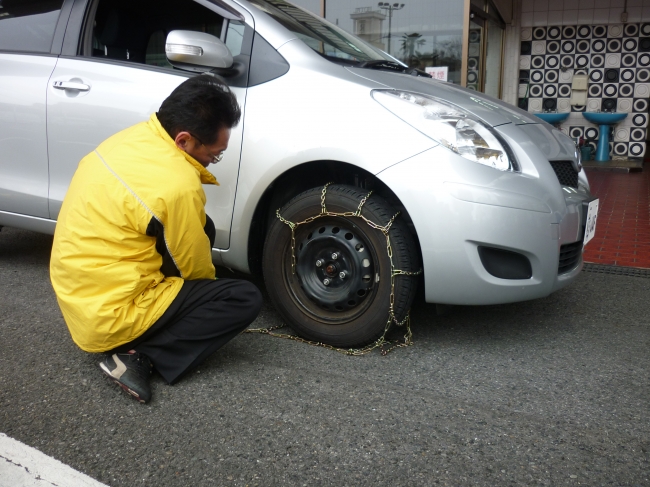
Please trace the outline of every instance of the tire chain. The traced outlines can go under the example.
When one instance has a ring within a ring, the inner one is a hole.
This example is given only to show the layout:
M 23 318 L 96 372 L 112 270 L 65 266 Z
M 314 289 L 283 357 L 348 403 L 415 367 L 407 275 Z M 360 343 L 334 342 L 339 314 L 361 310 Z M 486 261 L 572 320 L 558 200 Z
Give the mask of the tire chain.
M 410 308 L 402 321 L 397 321 L 394 310 L 394 280 L 396 276 L 416 276 L 421 274 L 424 270 L 414 272 L 395 269 L 393 262 L 393 252 L 389 234 L 390 228 L 400 212 L 395 213 L 386 225 L 382 226 L 370 220 L 361 214 L 362 208 L 373 192 L 372 190 L 361 200 L 356 211 L 339 213 L 327 211 L 325 200 L 328 186 L 333 182 L 326 183 L 321 192 L 321 213 L 297 223 L 292 222 L 281 216 L 280 209 L 276 209 L 276 215 L 279 220 L 291 228 L 291 235 L 292 273 L 295 274 L 296 259 L 295 254 L 295 229 L 301 225 L 310 223 L 317 219 L 325 216 L 334 217 L 353 217 L 362 219 L 369 226 L 382 232 L 386 238 L 387 252 L 391 266 L 391 286 L 389 316 L 381 337 L 371 344 L 361 348 L 340 348 L 320 342 L 308 340 L 295 335 L 280 333 L 274 331 L 286 327 L 286 324 L 265 328 L 246 329 L 243 333 L 253 333 L 266 334 L 274 337 L 288 339 L 324 348 L 348 355 L 359 356 L 364 355 L 379 347 L 381 355 L 385 356 L 394 349 L 413 345 L 412 334 L 410 327 Z M 386 336 L 393 322 L 398 327 L 406 326 L 403 341 L 394 341 L 386 340 Z

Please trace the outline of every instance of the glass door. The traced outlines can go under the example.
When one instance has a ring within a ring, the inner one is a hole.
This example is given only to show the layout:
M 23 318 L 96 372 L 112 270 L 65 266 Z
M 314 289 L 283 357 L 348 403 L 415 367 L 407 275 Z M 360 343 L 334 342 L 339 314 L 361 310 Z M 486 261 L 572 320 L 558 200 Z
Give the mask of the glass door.
M 487 94 L 499 98 L 501 93 L 503 56 L 504 24 L 490 1 L 484 3 L 479 0 L 472 0 L 470 8 L 470 13 L 468 37 L 467 80 L 467 87 Z
M 482 92 L 484 71 L 483 66 L 485 35 L 485 22 L 480 17 L 470 14 L 469 33 L 469 42 L 467 66 L 467 88 Z

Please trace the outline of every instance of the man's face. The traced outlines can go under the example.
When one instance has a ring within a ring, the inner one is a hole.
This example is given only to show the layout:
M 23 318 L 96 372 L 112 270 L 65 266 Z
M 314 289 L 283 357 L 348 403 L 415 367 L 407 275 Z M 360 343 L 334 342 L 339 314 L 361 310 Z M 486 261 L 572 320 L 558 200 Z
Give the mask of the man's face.
M 179 148 L 193 157 L 206 168 L 212 163 L 216 163 L 220 161 L 224 151 L 227 149 L 231 131 L 227 128 L 218 129 L 216 142 L 210 144 L 206 144 L 194 135 L 189 132 L 180 132 L 175 139 L 176 144 Z

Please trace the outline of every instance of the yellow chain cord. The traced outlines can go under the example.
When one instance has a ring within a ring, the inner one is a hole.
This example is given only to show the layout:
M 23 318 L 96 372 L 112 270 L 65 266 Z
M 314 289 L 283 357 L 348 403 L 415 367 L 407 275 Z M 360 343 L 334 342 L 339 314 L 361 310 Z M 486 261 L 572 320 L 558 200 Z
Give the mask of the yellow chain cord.
M 295 229 L 300 226 L 311 222 L 324 216 L 337 217 L 355 217 L 364 220 L 369 226 L 382 232 L 386 238 L 387 252 L 391 266 L 391 286 L 389 316 L 381 337 L 371 344 L 358 349 L 351 348 L 347 349 L 332 346 L 324 343 L 307 340 L 295 335 L 277 333 L 273 331 L 286 327 L 286 324 L 267 328 L 247 329 L 244 333 L 258 333 L 280 338 L 283 338 L 321 347 L 348 355 L 360 356 L 368 353 L 375 349 L 380 347 L 381 354 L 386 355 L 395 348 L 406 347 L 413 344 L 410 326 L 410 309 L 402 321 L 398 321 L 394 312 L 394 278 L 401 275 L 410 276 L 416 276 L 422 273 L 422 269 L 414 272 L 395 269 L 393 262 L 393 253 L 389 233 L 391 226 L 400 213 L 399 210 L 384 227 L 373 222 L 361 214 L 363 206 L 371 195 L 372 190 L 361 200 L 355 212 L 336 213 L 327 211 L 325 200 L 328 186 L 333 182 L 329 182 L 323 188 L 321 194 L 321 213 L 297 223 L 292 222 L 281 216 L 280 209 L 275 210 L 277 218 L 291 229 L 292 274 L 295 274 Z M 403 342 L 385 340 L 386 335 L 392 323 L 399 327 L 405 326 L 406 329 Z M 388 344 L 389 348 L 383 348 Z

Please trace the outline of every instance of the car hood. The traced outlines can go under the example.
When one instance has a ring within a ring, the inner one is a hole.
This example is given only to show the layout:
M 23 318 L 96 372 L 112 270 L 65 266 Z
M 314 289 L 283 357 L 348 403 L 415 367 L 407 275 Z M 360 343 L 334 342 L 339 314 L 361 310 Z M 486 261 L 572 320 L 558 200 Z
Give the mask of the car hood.
M 371 80 L 393 89 L 415 92 L 436 97 L 463 108 L 477 117 L 487 124 L 494 127 L 510 123 L 518 125 L 531 124 L 540 124 L 539 120 L 529 113 L 497 99 L 478 92 L 457 86 L 453 84 L 424 77 L 417 77 L 409 75 L 376 70 L 348 67 L 347 69 L 352 73 L 363 78 Z

